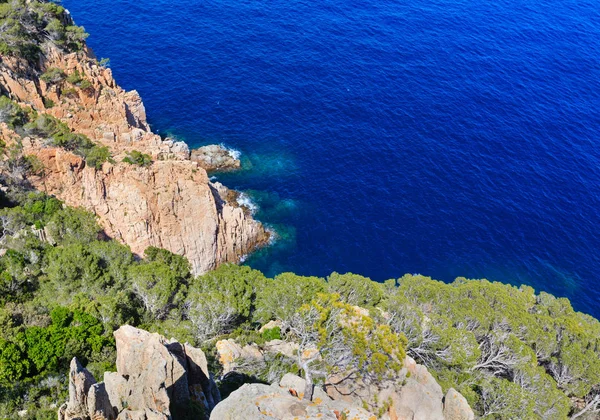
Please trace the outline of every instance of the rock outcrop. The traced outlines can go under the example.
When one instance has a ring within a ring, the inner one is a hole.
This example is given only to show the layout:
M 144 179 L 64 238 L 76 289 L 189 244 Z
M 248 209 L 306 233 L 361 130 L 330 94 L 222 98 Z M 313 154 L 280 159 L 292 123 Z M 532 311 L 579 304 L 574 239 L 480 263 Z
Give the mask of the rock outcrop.
M 195 161 L 190 160 L 190 151 L 185 143 L 161 138 L 150 130 L 141 98 L 136 91 L 126 92 L 117 85 L 110 70 L 99 65 L 89 50 L 67 54 L 48 43 L 39 69 L 5 56 L 0 59 L 0 92 L 7 94 L 23 106 L 31 106 L 39 112 L 50 114 L 66 123 L 72 131 L 84 134 L 97 143 L 109 148 L 115 163 L 105 163 L 101 170 L 87 166 L 82 158 L 64 150 L 48 147 L 42 139 L 24 138 L 25 153 L 36 155 L 45 166 L 44 176 L 29 180 L 35 187 L 59 198 L 71 206 L 82 207 L 94 212 L 108 235 L 124 242 L 139 256 L 149 246 L 162 247 L 188 258 L 194 274 L 201 274 L 226 262 L 239 262 L 242 257 L 268 242 L 269 235 L 260 223 L 252 219 L 251 213 L 235 200 L 236 194 L 230 194 L 225 187 L 211 183 L 204 168 L 234 168 L 240 165 L 230 152 L 219 146 L 203 148 L 204 152 L 195 151 Z M 59 69 L 65 76 L 74 74 L 87 83 L 71 83 L 66 80 L 47 84 L 39 76 L 49 69 Z M 150 155 L 154 161 L 148 168 L 121 162 L 124 156 L 134 150 Z M 7 130 L 5 125 L 0 128 L 5 139 Z
M 173 340 L 168 340 L 156 333 L 152 333 L 129 326 L 123 326 L 114 333 L 117 350 L 117 372 L 105 372 L 103 383 L 97 383 L 91 374 L 74 358 L 71 364 L 69 379 L 69 401 L 59 408 L 58 420 L 106 420 L 123 419 L 148 420 L 171 419 L 173 408 L 187 408 L 191 404 L 196 404 L 203 408 L 205 413 L 209 413 L 220 400 L 219 392 L 208 371 L 205 354 L 200 350 Z
M 324 390 L 315 387 L 315 396 L 323 399 L 324 394 L 334 401 L 363 406 L 378 414 L 379 418 L 387 420 L 474 420 L 474 414 L 465 398 L 457 390 L 451 389 L 444 395 L 441 387 L 425 366 L 416 363 L 414 359 L 406 356 L 404 366 L 394 380 L 388 380 L 376 383 L 366 383 L 359 378 L 350 379 L 329 377 Z M 216 342 L 218 359 L 222 366 L 224 374 L 234 373 L 239 366 L 268 364 L 274 353 L 294 360 L 298 347 L 296 343 L 279 340 L 272 340 L 261 345 L 249 344 L 242 347 L 231 339 Z M 304 380 L 293 375 L 286 375 L 280 382 L 280 387 L 297 388 L 297 395 L 302 397 Z M 252 396 L 259 392 L 259 388 L 246 391 Z M 260 392 L 270 395 L 270 391 L 265 388 L 260 388 Z M 271 399 L 274 397 L 270 396 L 264 398 Z
M 301 393 L 304 389 L 304 379 L 287 373 L 279 384 L 268 385 L 258 384 L 245 384 L 216 406 L 210 415 L 210 420 L 282 420 L 305 419 L 322 419 L 339 420 L 343 419 L 364 420 L 377 420 L 375 415 L 344 401 L 335 401 L 329 398 L 324 392 L 316 393 L 312 402 L 301 399 Z

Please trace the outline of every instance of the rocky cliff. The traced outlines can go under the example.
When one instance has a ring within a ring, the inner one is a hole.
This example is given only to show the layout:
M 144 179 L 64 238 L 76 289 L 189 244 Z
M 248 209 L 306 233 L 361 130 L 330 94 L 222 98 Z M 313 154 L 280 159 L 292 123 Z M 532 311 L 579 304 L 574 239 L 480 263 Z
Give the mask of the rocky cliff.
M 241 257 L 267 242 L 269 236 L 261 224 L 252 219 L 248 211 L 237 204 L 233 194 L 223 186 L 210 182 L 204 168 L 212 169 L 210 158 L 190 160 L 191 154 L 185 143 L 161 138 L 150 130 L 141 98 L 136 91 L 126 92 L 116 84 L 110 69 L 101 67 L 88 49 L 74 53 L 65 53 L 50 42 L 43 46 L 44 55 L 36 65 L 11 57 L 0 57 L 0 91 L 22 105 L 53 116 L 67 124 L 72 131 L 85 135 L 98 144 L 108 147 L 112 156 L 112 163 L 106 162 L 100 170 L 87 165 L 81 157 L 61 149 L 50 147 L 42 138 L 26 137 L 24 153 L 37 156 L 45 166 L 44 175 L 28 179 L 37 188 L 58 197 L 70 206 L 83 207 L 96 213 L 107 234 L 128 244 L 134 252 L 141 255 L 148 246 L 162 247 L 188 258 L 195 274 L 201 274 L 225 262 L 238 262 Z M 123 157 L 134 150 L 150 155 L 154 162 L 146 168 L 121 162 Z M 2 123 L 3 138 L 9 137 L 7 126 Z M 222 159 L 212 159 L 222 165 Z

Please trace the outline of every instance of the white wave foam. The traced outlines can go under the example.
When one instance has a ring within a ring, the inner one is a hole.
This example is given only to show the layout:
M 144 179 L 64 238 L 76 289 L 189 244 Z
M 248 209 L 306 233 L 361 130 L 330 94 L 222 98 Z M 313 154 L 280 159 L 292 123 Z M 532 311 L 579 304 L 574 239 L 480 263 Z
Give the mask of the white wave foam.
M 258 210 L 258 205 L 254 203 L 250 197 L 246 194 L 242 192 L 243 193 L 240 193 L 236 201 L 237 201 L 238 205 L 245 207 L 254 215 Z
M 268 245 L 271 246 L 275 244 L 280 238 L 279 235 L 275 229 L 269 226 L 266 226 L 265 230 L 269 233 L 269 240 Z
M 239 160 L 241 156 L 241 151 L 228 147 L 225 144 L 221 143 L 220 146 L 228 152 L 229 156 L 230 156 L 234 159 Z

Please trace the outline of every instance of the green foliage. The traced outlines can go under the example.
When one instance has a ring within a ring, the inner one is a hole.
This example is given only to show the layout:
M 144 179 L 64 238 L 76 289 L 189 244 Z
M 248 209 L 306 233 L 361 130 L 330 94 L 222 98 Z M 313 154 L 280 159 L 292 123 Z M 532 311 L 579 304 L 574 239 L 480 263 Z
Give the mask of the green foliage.
M 282 338 L 281 333 L 281 328 L 279 327 L 269 329 L 265 329 L 262 334 L 262 337 L 265 341 L 278 340 Z
M 164 319 L 171 308 L 177 306 L 182 297 L 181 290 L 181 278 L 164 263 L 158 261 L 154 261 L 137 265 L 133 265 L 129 270 L 128 277 L 133 291 L 140 300 L 150 317 L 150 320 L 159 319 Z
M 254 301 L 257 288 L 265 282 L 264 276 L 259 272 L 248 267 L 225 264 L 215 270 L 192 280 L 189 287 L 186 305 L 187 316 L 195 327 L 196 336 L 199 341 L 211 339 L 219 335 L 233 331 L 234 327 L 250 320 L 250 316 L 254 311 Z
M 87 35 L 83 28 L 74 25 L 70 17 L 63 7 L 51 2 L 36 0 L 31 1 L 21 0 L 12 0 L 0 3 L 0 25 L 3 29 L 0 33 L 0 54 L 21 57 L 31 62 L 35 62 L 38 58 L 44 43 L 49 39 L 60 48 L 69 52 L 82 50 Z
M 74 73 L 69 74 L 65 81 L 69 82 L 71 84 L 78 86 L 84 80 L 83 75 L 79 72 L 80 71 L 76 69 L 72 72 Z
M 107 146 L 100 146 L 94 145 L 86 154 L 85 159 L 86 157 L 86 162 L 89 166 L 93 167 L 98 170 L 102 168 L 102 164 L 105 162 L 110 162 L 112 161 L 110 152 Z
M 27 113 L 23 110 L 14 102 L 7 97 L 0 95 L 0 121 L 5 123 L 11 128 L 13 129 L 24 126 L 28 120 Z
M 126 157 L 122 161 L 129 164 L 145 167 L 149 166 L 152 162 L 152 159 L 150 155 L 142 153 L 136 150 L 131 150 L 133 151 L 128 152 Z
M 255 319 L 263 324 L 273 319 L 286 320 L 290 319 L 298 308 L 316 298 L 318 294 L 326 291 L 326 284 L 324 279 L 316 277 L 305 277 L 290 273 L 283 273 L 272 279 L 266 279 L 264 286 L 257 291 L 256 308 Z
M 51 144 L 55 146 L 65 148 L 66 150 L 73 151 L 84 156 L 96 145 L 84 135 L 73 133 L 66 124 L 55 118 L 46 114 L 40 114 L 33 120 L 24 126 L 28 133 L 49 139 Z
M 65 399 L 67 363 L 75 355 L 97 375 L 113 366 L 115 357 L 112 332 L 125 322 L 204 346 L 209 354 L 215 339 L 228 334 L 240 343 L 259 343 L 281 338 L 302 343 L 301 351 L 318 349 L 318 356 L 310 361 L 269 354 L 265 362 L 245 363 L 239 369 L 244 380 L 273 382 L 285 373 L 309 369 L 337 374 L 349 371 L 369 383 L 391 378 L 400 370 L 405 353 L 426 365 L 445 390 L 452 386 L 462 393 L 481 418 L 563 419 L 575 412 L 570 398 L 593 401 L 600 387 L 600 322 L 573 310 L 569 302 L 524 286 L 517 287 L 481 280 L 476 281 L 460 278 L 448 285 L 425 277 L 408 275 L 381 285 L 357 275 L 333 273 L 327 280 L 284 273 L 271 280 L 251 268 L 227 264 L 193 279 L 189 263 L 182 257 L 152 246 L 145 251 L 145 260 L 137 260 L 126 246 L 104 238 L 94 216 L 84 210 L 65 207 L 57 199 L 11 186 L 5 197 L 10 203 L 0 210 L 3 253 L 0 264 L 0 419 L 27 407 L 32 418 L 41 418 L 54 411 L 50 405 Z M 282 327 L 259 332 L 259 326 L 271 320 L 282 320 Z M 16 145 L 6 152 L 27 161 Z M 222 382 L 229 393 L 235 380 Z
M 43 103 L 45 108 L 49 109 L 54 107 L 56 104 L 54 101 L 49 98 L 43 98 Z
M 334 271 L 327 279 L 328 288 L 330 292 L 339 294 L 343 301 L 350 304 L 365 307 L 373 307 L 380 303 L 384 295 L 384 290 L 382 285 L 362 276 L 350 273 L 344 274 L 339 274 Z
M 66 76 L 62 70 L 58 68 L 51 67 L 46 70 L 40 77 L 40 79 L 49 84 L 57 84 L 65 80 Z

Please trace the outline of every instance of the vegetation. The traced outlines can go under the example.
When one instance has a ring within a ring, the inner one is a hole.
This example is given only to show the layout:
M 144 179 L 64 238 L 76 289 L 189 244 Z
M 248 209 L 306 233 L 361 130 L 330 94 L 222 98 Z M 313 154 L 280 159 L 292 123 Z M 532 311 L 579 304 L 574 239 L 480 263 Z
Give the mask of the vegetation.
M 72 132 L 67 125 L 58 119 L 47 114 L 39 114 L 32 109 L 26 110 L 22 108 L 5 96 L 0 96 L 0 122 L 5 122 L 11 128 L 20 134 L 40 137 L 46 139 L 49 145 L 63 148 L 76 154 L 86 159 L 87 164 L 97 169 L 101 168 L 103 163 L 108 161 L 112 162 L 110 152 L 107 147 L 97 145 L 86 136 Z M 46 103 L 47 108 L 54 104 Z
M 211 354 L 216 339 L 234 337 L 241 342 L 259 342 L 279 338 L 298 343 L 305 358 L 290 359 L 282 355 L 271 356 L 261 365 L 246 365 L 237 381 L 272 381 L 289 371 L 304 374 L 310 384 L 323 382 L 329 375 L 344 374 L 375 382 L 388 378 L 400 370 L 405 353 L 429 367 L 444 388 L 456 387 L 483 418 L 568 418 L 587 408 L 581 419 L 600 409 L 600 322 L 573 310 L 567 299 L 558 299 L 525 286 L 517 287 L 480 280 L 458 279 L 449 285 L 421 276 L 408 276 L 381 284 L 353 274 L 332 274 L 329 278 L 303 277 L 286 272 L 271 280 L 251 268 L 228 265 L 194 279 L 186 259 L 159 248 L 148 248 L 144 260 L 136 260 L 128 248 L 112 240 L 103 240 L 93 214 L 63 206 L 56 198 L 12 188 L 7 194 L 8 206 L 0 210 L 0 241 L 5 251 L 0 260 L 0 418 L 13 418 L 17 409 L 27 409 L 29 418 L 39 418 L 52 411 L 49 405 L 65 399 L 69 358 L 77 356 L 96 374 L 113 367 L 115 355 L 112 332 L 125 322 L 202 346 Z M 258 328 L 269 320 L 280 320 L 282 325 L 258 334 Z M 236 381 L 223 380 L 223 391 L 230 392 Z M 571 401 L 579 401 L 577 411 Z
M 151 156 L 135 150 L 130 151 L 132 152 L 128 152 L 126 157 L 122 161 L 129 164 L 145 167 L 149 166 L 152 162 Z
M 20 57 L 34 63 L 41 53 L 43 44 L 49 41 L 65 51 L 70 52 L 81 50 L 88 35 L 83 28 L 75 25 L 69 15 L 63 7 L 53 2 L 38 0 L 2 0 L 0 4 L 0 54 L 10 56 Z
M 399 372 L 406 354 L 428 367 L 446 391 L 451 386 L 460 391 L 483 419 L 523 418 L 540 419 L 590 418 L 600 412 L 600 321 L 574 311 L 567 299 L 560 299 L 526 286 L 517 287 L 483 280 L 456 279 L 451 285 L 413 274 L 379 284 L 359 275 L 332 273 L 327 279 L 284 273 L 272 279 L 249 267 L 226 265 L 199 277 L 191 276 L 188 260 L 162 249 L 149 247 L 140 261 L 125 246 L 104 238 L 93 214 L 63 206 L 57 199 L 23 189 L 20 184 L 8 181 L 44 171 L 36 157 L 23 155 L 22 145 L 1 143 L 3 157 L 0 180 L 10 185 L 0 208 L 0 329 L 0 418 L 16 418 L 14 412 L 27 408 L 29 418 L 42 418 L 52 412 L 51 405 L 65 399 L 69 359 L 76 355 L 97 375 L 113 367 L 115 355 L 112 331 L 127 323 L 201 346 L 211 355 L 217 340 L 229 337 L 245 343 L 282 339 L 299 345 L 295 357 L 270 354 L 263 362 L 249 362 L 239 368 L 237 378 L 225 377 L 221 384 L 226 394 L 246 381 L 275 381 L 288 371 L 303 375 L 308 382 L 304 397 L 311 398 L 313 385 L 342 376 L 370 383 L 393 379 Z M 87 163 L 98 168 L 110 158 L 107 148 L 96 146 L 86 137 L 71 132 L 66 125 L 49 116 L 22 109 L 6 98 L 0 97 L 0 118 L 18 132 L 39 135 L 52 144 L 85 156 Z M 151 157 L 130 152 L 131 164 L 148 165 Z M 270 321 L 279 321 L 276 327 L 259 332 L 260 327 Z

